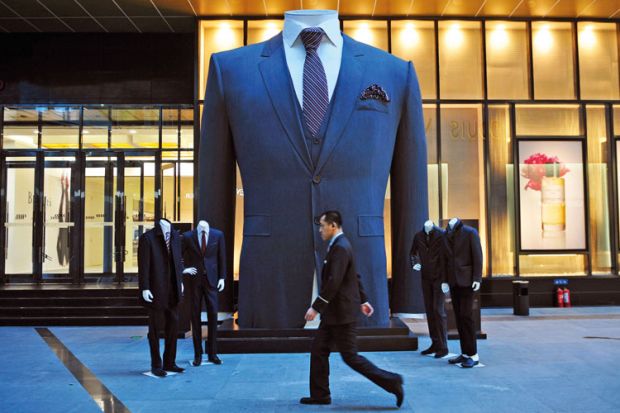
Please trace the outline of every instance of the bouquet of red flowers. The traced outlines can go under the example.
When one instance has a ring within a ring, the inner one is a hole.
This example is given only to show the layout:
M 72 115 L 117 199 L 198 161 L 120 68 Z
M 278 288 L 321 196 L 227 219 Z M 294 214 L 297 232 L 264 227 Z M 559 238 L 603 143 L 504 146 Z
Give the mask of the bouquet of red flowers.
M 557 156 L 551 157 L 541 153 L 537 153 L 530 156 L 524 161 L 525 165 L 521 170 L 521 176 L 529 180 L 525 186 L 526 191 L 529 188 L 533 190 L 540 191 L 542 187 L 542 181 L 543 177 L 562 177 L 570 171 L 565 165 L 560 162 Z

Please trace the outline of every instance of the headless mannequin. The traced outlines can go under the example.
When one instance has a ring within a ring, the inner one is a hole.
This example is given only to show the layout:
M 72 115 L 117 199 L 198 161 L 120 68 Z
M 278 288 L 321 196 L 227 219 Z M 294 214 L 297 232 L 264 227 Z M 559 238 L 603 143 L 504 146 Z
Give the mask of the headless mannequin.
M 202 220 L 198 222 L 197 229 L 197 230 L 199 234 L 204 231 L 208 234 L 209 230 L 209 225 L 206 221 Z M 198 270 L 194 267 L 189 267 L 189 268 L 184 269 L 183 274 L 188 274 L 193 276 L 197 274 Z M 223 291 L 225 287 L 225 282 L 223 279 L 219 279 L 217 287 L 219 292 Z
M 326 33 L 317 51 L 325 70 L 328 87 L 328 96 L 330 101 L 336 85 L 341 64 L 343 43 L 337 11 L 333 10 L 295 10 L 286 12 L 284 18 L 283 38 L 285 55 L 287 64 L 296 95 L 300 104 L 303 105 L 303 70 L 306 54 L 305 48 L 299 34 L 304 28 L 313 27 L 321 27 Z
M 165 236 L 171 232 L 171 226 L 169 222 L 165 220 L 161 219 L 160 218 L 159 223 L 159 224 L 161 228 L 164 235 Z M 153 299 L 153 296 L 150 290 L 143 290 L 142 292 L 142 296 L 145 301 L 151 303 Z M 184 289 L 183 284 L 181 284 L 181 292 L 183 293 Z
M 452 230 L 453 230 L 455 226 L 459 219 L 455 217 L 450 220 L 448 224 L 451 231 Z M 472 282 L 472 287 L 473 291 L 478 291 L 480 288 L 480 283 L 476 281 Z M 442 288 L 443 293 L 448 293 L 449 291 L 449 287 L 448 283 L 442 283 L 441 289 Z
M 426 234 L 430 234 L 430 233 L 433 228 L 434 224 L 432 220 L 426 220 L 424 224 L 424 230 Z M 419 263 L 418 263 L 413 266 L 413 268 L 414 270 L 419 271 L 422 269 L 422 265 Z
M 454 217 L 448 223 L 450 230 L 453 230 L 455 225 L 458 221 L 458 218 Z M 478 291 L 480 288 L 480 283 L 475 281 L 472 283 L 472 287 L 473 291 Z M 441 287 L 443 292 L 445 293 L 449 292 L 449 287 L 448 283 L 442 283 Z M 479 361 L 479 356 L 480 355 L 476 354 L 472 356 L 470 357 L 475 361 Z

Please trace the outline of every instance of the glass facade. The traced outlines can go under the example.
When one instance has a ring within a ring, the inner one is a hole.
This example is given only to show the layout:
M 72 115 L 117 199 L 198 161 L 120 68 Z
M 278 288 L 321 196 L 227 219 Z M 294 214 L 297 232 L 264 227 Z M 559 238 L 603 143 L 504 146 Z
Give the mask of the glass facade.
M 158 217 L 165 217 L 183 228 L 190 228 L 193 221 L 193 183 L 194 111 L 191 106 L 100 106 L 6 106 L 2 108 L 2 181 L 4 189 L 0 202 L 2 224 L 0 242 L 6 253 L 1 265 L 5 282 L 117 282 L 134 280 L 137 269 L 137 242 L 140 235 L 151 227 Z
M 366 20 L 344 17 L 341 24 L 345 34 L 414 63 L 422 92 L 428 153 L 429 219 L 442 224 L 455 215 L 479 229 L 485 254 L 485 276 L 556 276 L 618 274 L 618 216 L 620 169 L 616 164 L 620 146 L 620 90 L 618 84 L 618 24 L 610 22 L 569 21 L 536 19 L 485 19 L 399 18 Z M 248 20 L 203 20 L 199 32 L 200 56 L 197 69 L 201 76 L 196 98 L 196 108 L 201 114 L 209 53 L 266 40 L 269 28 L 274 35 L 282 26 L 282 20 Z M 551 159 L 558 158 L 569 171 L 565 176 L 545 179 L 545 191 L 520 188 L 531 161 L 534 148 Z M 238 268 L 243 210 L 242 182 L 238 181 L 235 245 L 235 274 Z M 563 206 L 549 209 L 547 183 L 565 184 Z M 390 195 L 388 187 L 384 213 L 386 225 L 386 251 L 390 254 Z M 562 228 L 548 224 L 549 212 L 558 212 L 566 224 L 557 234 L 541 228 Z M 532 248 L 531 240 L 538 240 L 540 248 Z

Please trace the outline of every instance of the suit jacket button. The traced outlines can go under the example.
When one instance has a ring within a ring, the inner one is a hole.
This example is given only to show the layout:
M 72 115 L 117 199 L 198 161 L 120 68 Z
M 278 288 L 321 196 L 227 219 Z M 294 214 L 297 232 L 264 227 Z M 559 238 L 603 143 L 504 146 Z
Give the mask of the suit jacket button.
M 314 145 L 315 144 L 320 144 L 321 141 L 319 140 L 321 139 L 315 138 L 313 140 Z
M 315 176 L 314 176 L 312 180 L 314 182 L 312 183 L 319 184 L 321 181 L 321 176 L 319 175 Z

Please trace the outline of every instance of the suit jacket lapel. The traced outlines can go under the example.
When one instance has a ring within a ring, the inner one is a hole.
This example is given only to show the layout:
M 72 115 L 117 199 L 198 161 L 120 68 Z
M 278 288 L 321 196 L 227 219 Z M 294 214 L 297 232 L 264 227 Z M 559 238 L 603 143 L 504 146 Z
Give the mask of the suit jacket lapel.
M 356 105 L 362 91 L 362 80 L 365 68 L 360 57 L 364 55 L 356 46 L 355 41 L 343 34 L 343 43 L 342 60 L 339 74 L 335 90 L 332 99 L 332 109 L 319 159 L 317 165 L 316 172 L 320 172 L 327 162 L 331 154 L 337 145 Z
M 311 159 L 303 134 L 303 130 L 300 117 L 297 113 L 296 107 L 297 103 L 289 73 L 283 48 L 282 33 L 266 42 L 262 55 L 265 59 L 259 63 L 259 68 L 273 106 L 284 129 L 290 142 L 308 170 L 312 172 L 312 166 Z
M 192 230 L 193 234 L 191 238 L 192 240 L 192 245 L 193 247 L 199 255 L 202 255 L 198 238 L 198 230 L 196 229 Z

